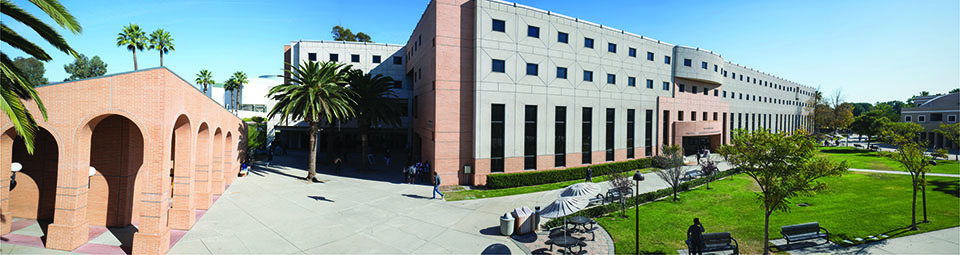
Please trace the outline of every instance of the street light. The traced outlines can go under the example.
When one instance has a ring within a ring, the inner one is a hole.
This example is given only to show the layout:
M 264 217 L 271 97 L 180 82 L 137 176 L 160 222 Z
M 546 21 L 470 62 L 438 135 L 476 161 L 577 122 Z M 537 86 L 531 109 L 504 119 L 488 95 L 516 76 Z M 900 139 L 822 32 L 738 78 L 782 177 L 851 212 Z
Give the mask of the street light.
M 91 185 L 91 180 L 93 175 L 94 176 L 95 175 L 97 170 L 92 166 L 89 167 L 88 182 L 88 189 L 89 189 Z
M 638 209 L 639 203 L 639 182 L 644 180 L 645 179 L 643 175 L 641 174 L 639 170 L 637 170 L 633 176 L 633 180 L 634 180 L 636 184 L 635 186 L 636 190 L 635 193 L 635 197 L 634 197 L 638 202 L 635 209 L 636 215 L 635 219 L 636 223 L 636 236 L 635 234 L 636 242 L 636 251 L 638 255 L 639 253 L 639 207 Z
M 16 184 L 15 177 L 16 173 L 20 171 L 22 168 L 22 164 L 21 164 L 17 162 L 13 162 L 11 165 L 11 169 L 12 173 L 11 178 L 11 184 L 10 182 L 11 187 L 15 185 Z

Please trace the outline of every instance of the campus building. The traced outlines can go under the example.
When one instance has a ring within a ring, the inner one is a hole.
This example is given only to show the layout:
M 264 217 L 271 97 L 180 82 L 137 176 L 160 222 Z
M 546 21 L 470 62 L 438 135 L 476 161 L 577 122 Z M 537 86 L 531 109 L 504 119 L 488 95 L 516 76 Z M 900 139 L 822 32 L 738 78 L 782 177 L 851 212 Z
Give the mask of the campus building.
M 35 103 L 28 101 L 29 109 L 39 124 L 33 154 L 27 153 L 23 140 L 17 134 L 8 118 L 0 118 L 0 217 L 0 233 L 4 241 L 27 245 L 39 244 L 47 248 L 72 251 L 112 228 L 135 228 L 136 232 L 117 232 L 118 240 L 133 240 L 122 245 L 137 254 L 163 254 L 171 247 L 171 229 L 187 230 L 237 176 L 245 144 L 246 126 L 242 121 L 168 69 L 160 67 L 81 80 L 40 86 L 36 88 L 45 105 L 48 117 L 45 121 Z M 32 224 L 40 224 L 44 237 L 21 234 L 18 230 Z
M 950 93 L 952 94 L 927 96 L 917 97 L 913 98 L 913 103 L 917 105 L 916 107 L 904 108 L 901 111 L 901 117 L 903 122 L 910 122 L 920 124 L 925 130 L 919 134 L 919 139 L 926 142 L 928 147 L 935 148 L 958 149 L 959 145 L 954 143 L 935 130 L 939 129 L 941 123 L 952 124 L 957 123 L 960 116 L 960 93 Z
M 734 129 L 787 131 L 812 128 L 807 103 L 815 89 L 729 61 L 718 53 L 699 48 L 676 45 L 602 25 L 522 5 L 494 0 L 432 0 L 405 45 L 397 46 L 396 63 L 403 63 L 404 87 L 410 90 L 413 151 L 433 165 L 445 184 L 483 185 L 488 174 L 556 169 L 655 156 L 661 145 L 681 145 L 687 155 L 702 147 L 716 150 L 719 145 L 728 143 Z M 326 43 L 314 43 L 313 49 L 294 45 L 284 47 L 293 49 L 294 57 L 284 59 L 295 65 L 303 60 L 348 62 L 344 57 L 325 59 L 328 49 L 337 49 L 339 56 L 359 56 L 361 63 L 371 56 L 366 50 L 380 45 L 349 44 L 349 49 Z

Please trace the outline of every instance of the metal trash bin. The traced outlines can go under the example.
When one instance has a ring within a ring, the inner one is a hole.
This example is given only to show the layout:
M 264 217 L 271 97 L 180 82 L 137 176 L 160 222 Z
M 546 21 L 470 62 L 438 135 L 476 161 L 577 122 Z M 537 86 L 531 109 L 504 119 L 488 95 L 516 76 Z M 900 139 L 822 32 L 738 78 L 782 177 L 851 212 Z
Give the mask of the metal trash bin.
M 513 234 L 514 227 L 514 223 L 515 219 L 509 214 L 511 213 L 505 213 L 500 219 L 500 230 L 501 234 L 505 236 L 509 236 Z

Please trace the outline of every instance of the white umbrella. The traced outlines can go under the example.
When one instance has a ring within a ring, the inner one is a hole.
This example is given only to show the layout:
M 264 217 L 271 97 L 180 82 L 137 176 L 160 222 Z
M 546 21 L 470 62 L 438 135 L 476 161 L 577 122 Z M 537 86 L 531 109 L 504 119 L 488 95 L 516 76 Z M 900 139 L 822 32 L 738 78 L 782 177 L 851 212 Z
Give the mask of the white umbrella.
M 562 191 L 560 197 L 591 197 L 599 194 L 600 190 L 599 184 L 591 182 L 583 182 L 581 183 L 577 183 L 569 186 Z
M 573 196 L 569 197 L 560 197 L 540 211 L 540 217 L 557 218 L 573 214 L 585 208 L 588 204 L 589 200 L 586 198 L 578 196 Z M 566 218 L 564 218 L 564 235 L 567 236 L 566 225 Z

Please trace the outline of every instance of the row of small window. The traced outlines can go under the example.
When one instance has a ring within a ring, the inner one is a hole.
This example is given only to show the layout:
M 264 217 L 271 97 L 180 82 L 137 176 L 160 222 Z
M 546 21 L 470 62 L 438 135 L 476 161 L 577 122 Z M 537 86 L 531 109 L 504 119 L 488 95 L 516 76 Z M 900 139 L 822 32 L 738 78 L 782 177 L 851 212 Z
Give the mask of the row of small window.
M 757 84 L 776 89 L 789 92 L 797 92 L 803 95 L 809 96 L 811 93 L 807 91 L 801 90 L 797 90 L 799 89 L 774 83 L 768 81 L 758 80 L 754 78 L 747 76 L 745 81 L 749 83 Z M 723 77 L 728 77 L 735 80 L 738 79 L 741 81 L 745 80 L 743 74 L 738 75 L 734 72 L 730 72 L 729 77 L 727 71 L 721 69 Z
M 769 103 L 787 105 L 792 105 L 803 106 L 805 103 L 794 101 L 760 96 L 759 99 L 755 94 L 751 99 L 751 95 L 747 94 L 746 96 L 746 100 L 759 101 L 765 103 Z M 678 84 L 678 88 L 679 92 L 687 92 L 686 85 L 684 84 Z M 698 86 L 692 86 L 692 90 L 689 91 L 694 94 L 700 94 Z M 709 95 L 710 88 L 704 87 L 702 91 L 702 95 Z M 718 97 L 720 94 L 718 89 L 713 89 L 713 96 Z M 738 93 L 734 92 L 731 92 L 730 99 L 736 99 Z M 722 91 L 722 97 L 725 98 L 727 97 L 727 91 Z M 739 99 L 743 100 L 745 94 L 740 92 Z
M 493 31 L 500 32 L 505 32 L 505 21 L 496 19 L 492 19 L 492 23 Z M 536 38 L 540 38 L 540 28 L 535 26 L 527 26 L 527 33 L 528 37 Z M 567 44 L 569 43 L 569 34 L 567 33 L 557 31 L 557 42 Z M 584 37 L 584 47 L 592 49 L 594 48 L 594 38 Z M 614 43 L 608 43 L 608 53 L 617 53 L 617 49 L 618 45 Z M 628 56 L 633 57 L 637 57 L 637 49 L 632 47 L 628 49 Z M 654 61 L 656 55 L 652 52 L 647 52 L 647 60 Z M 664 56 L 664 64 L 671 64 L 671 56 Z
M 943 114 L 941 113 L 931 113 L 930 116 L 930 121 L 935 122 L 942 122 L 943 120 Z M 956 123 L 957 121 L 957 115 L 947 115 L 947 121 L 945 122 L 952 123 Z M 923 123 L 927 122 L 926 117 L 926 115 L 918 115 L 917 118 L 917 122 L 922 123 Z M 912 116 L 910 115 L 905 115 L 904 117 L 904 121 L 907 122 L 912 122 Z
M 335 53 L 330 53 L 329 56 L 328 61 L 333 62 L 339 62 L 339 54 Z M 361 62 L 361 56 L 358 54 L 351 54 L 351 63 L 357 63 Z M 372 63 L 381 63 L 383 58 L 379 55 L 374 55 L 371 57 Z M 402 65 L 402 56 L 393 56 L 393 64 L 398 65 Z M 317 61 L 317 53 L 308 53 L 308 61 Z
M 692 59 L 684 59 L 684 61 L 683 65 L 686 67 L 692 67 Z M 704 61 L 702 61 L 701 65 L 702 69 L 708 69 L 709 66 L 708 62 Z M 717 72 L 718 72 L 719 68 L 718 65 L 714 64 L 713 67 L 714 71 Z
M 499 73 L 505 73 L 505 60 L 492 59 L 492 72 Z M 527 63 L 526 66 L 526 75 L 537 76 L 539 75 L 539 64 Z M 558 66 L 556 70 L 556 78 L 561 79 L 568 79 L 568 68 Z M 593 82 L 593 71 L 585 70 L 583 72 L 583 81 Z M 607 73 L 607 84 L 616 84 L 616 74 L 611 74 Z M 627 86 L 636 87 L 636 77 L 628 77 L 627 82 Z M 647 79 L 646 82 L 646 88 L 653 89 L 653 80 Z M 670 82 L 663 82 L 662 90 L 669 90 L 670 86 Z

